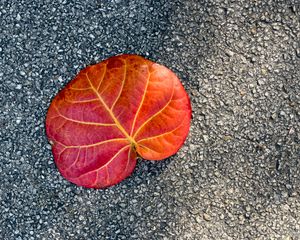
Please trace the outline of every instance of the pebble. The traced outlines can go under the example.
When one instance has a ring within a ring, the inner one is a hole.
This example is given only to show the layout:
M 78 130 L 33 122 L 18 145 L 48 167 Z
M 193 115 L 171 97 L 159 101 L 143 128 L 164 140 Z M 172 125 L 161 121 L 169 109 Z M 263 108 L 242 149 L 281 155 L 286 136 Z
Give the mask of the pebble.
M 202 218 L 200 216 L 196 216 L 195 219 L 197 223 L 201 223 L 202 222 Z
M 209 138 L 208 135 L 202 135 L 203 139 L 205 143 L 208 143 Z
M 153 208 L 151 206 L 147 206 L 145 210 L 148 214 L 151 210 Z
M 203 214 L 203 219 L 206 221 L 211 221 L 212 220 L 211 216 L 206 213 Z

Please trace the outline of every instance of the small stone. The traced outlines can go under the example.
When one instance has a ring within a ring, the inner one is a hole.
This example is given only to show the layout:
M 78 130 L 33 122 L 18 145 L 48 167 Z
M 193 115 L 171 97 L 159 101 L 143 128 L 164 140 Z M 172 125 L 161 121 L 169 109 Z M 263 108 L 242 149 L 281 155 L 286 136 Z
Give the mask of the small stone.
M 227 194 L 233 194 L 234 193 L 234 189 L 233 188 L 229 188 L 227 192 L 229 193 Z
M 273 29 L 276 30 L 280 30 L 280 26 L 278 25 L 273 25 Z
M 239 224 L 243 225 L 245 222 L 245 217 L 242 215 L 240 215 L 239 218 Z
M 277 114 L 274 112 L 275 113 L 271 114 L 271 119 L 275 120 L 277 118 Z
M 257 31 L 256 27 L 252 27 L 250 30 L 253 35 L 254 35 L 258 32 Z
M 16 19 L 18 21 L 22 20 L 21 19 L 21 18 L 20 14 L 17 14 Z
M 267 75 L 268 72 L 267 69 L 263 68 L 262 67 L 261 71 L 263 75 Z
M 225 49 L 225 54 L 230 57 L 232 57 L 234 54 L 235 53 L 228 49 Z
M 22 86 L 23 85 L 19 84 L 14 88 L 18 90 L 22 89 Z
M 242 90 L 240 90 L 240 95 L 242 96 L 246 95 L 246 91 Z
M 198 145 L 192 144 L 190 144 L 190 149 L 191 151 L 195 151 L 198 147 Z
M 202 220 L 200 216 L 196 216 L 195 219 L 197 223 L 201 223 Z
M 227 135 L 222 138 L 226 141 L 229 141 L 233 138 L 231 136 Z
M 207 143 L 209 139 L 208 135 L 202 135 L 204 142 Z
M 258 79 L 257 81 L 258 85 L 263 85 L 264 83 L 265 82 L 261 79 Z
M 286 116 L 286 113 L 284 111 L 280 111 L 280 116 L 284 116 L 282 117 Z
M 206 213 L 203 214 L 203 219 L 206 221 L 211 221 L 211 216 Z
M 126 206 L 126 204 L 124 203 L 120 203 L 120 207 L 123 208 L 127 207 Z
M 151 210 L 151 206 L 148 206 L 148 208 L 147 206 L 145 210 L 148 214 Z

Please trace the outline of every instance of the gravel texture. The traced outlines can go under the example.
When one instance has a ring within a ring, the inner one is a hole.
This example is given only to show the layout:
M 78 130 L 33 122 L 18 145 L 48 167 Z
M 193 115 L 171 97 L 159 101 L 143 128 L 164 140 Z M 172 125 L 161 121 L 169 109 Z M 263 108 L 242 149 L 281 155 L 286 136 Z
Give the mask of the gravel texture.
M 276 239 L 295 240 L 300 238 L 300 56 L 300 10 L 299 1 L 245 0 L 201 0 L 197 1 L 111 0 L 74 1 L 60 0 L 0 0 L 0 221 L 0 238 L 5 240 L 38 239 L 182 239 Z M 118 185 L 104 190 L 94 190 L 78 187 L 68 182 L 61 177 L 54 164 L 50 146 L 45 135 L 45 115 L 51 100 L 59 90 L 84 67 L 120 53 L 137 53 L 167 66 L 178 74 L 191 98 L 193 110 L 193 119 L 190 134 L 184 146 L 175 156 L 160 162 L 140 161 L 133 175 Z

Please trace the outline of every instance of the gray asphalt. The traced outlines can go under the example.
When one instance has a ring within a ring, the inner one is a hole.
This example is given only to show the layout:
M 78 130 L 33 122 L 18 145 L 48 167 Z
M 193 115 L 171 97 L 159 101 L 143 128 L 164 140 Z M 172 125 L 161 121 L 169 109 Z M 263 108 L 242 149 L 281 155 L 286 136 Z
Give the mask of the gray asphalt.
M 0 218 L 0 238 L 5 239 L 166 239 L 300 239 L 300 69 L 300 12 L 299 1 L 239 0 L 235 1 L 219 0 L 183 1 L 117 0 L 65 1 L 0 0 Z M 116 186 L 103 190 L 94 190 L 78 187 L 63 179 L 56 169 L 45 133 L 45 115 L 51 100 L 61 88 L 86 66 L 120 53 L 136 53 L 167 66 L 179 76 L 191 98 L 193 110 L 193 118 L 190 134 L 183 148 L 174 156 L 162 162 L 140 161 L 132 176 Z

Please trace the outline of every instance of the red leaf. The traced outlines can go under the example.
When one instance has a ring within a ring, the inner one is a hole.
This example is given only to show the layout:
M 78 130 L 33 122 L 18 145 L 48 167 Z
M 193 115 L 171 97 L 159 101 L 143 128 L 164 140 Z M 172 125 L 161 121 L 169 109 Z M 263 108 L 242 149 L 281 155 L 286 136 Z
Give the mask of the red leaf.
M 189 130 L 191 115 L 191 108 L 188 96 L 176 75 L 165 67 L 135 55 L 120 55 L 108 59 L 98 64 L 90 66 L 82 70 L 64 89 L 59 92 L 52 102 L 47 113 L 46 124 L 47 134 L 52 146 L 53 155 L 58 169 L 65 178 L 78 185 L 93 188 L 104 188 L 116 184 L 131 174 L 136 164 L 137 155 L 149 160 L 160 160 L 175 154 L 184 142 Z

